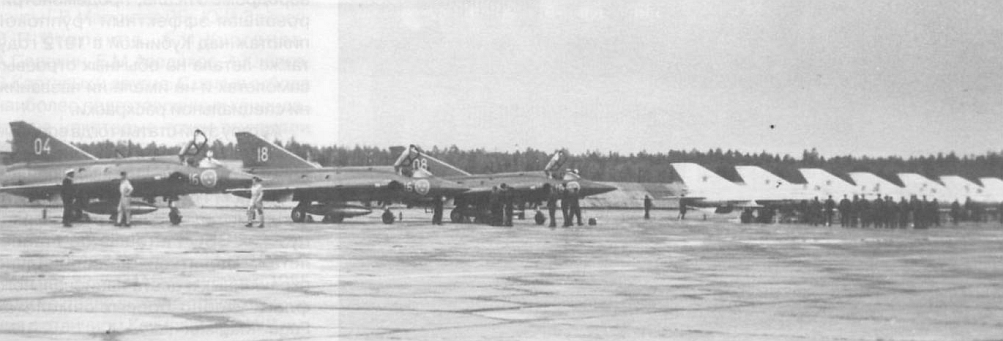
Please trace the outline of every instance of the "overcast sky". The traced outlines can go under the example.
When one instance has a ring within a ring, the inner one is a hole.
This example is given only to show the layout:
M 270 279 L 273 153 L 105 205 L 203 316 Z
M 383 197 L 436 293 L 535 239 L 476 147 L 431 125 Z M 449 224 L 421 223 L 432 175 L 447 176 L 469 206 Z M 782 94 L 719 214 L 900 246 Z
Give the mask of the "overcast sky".
M 338 142 L 386 146 L 405 143 L 505 150 L 529 147 L 630 152 L 717 148 L 798 154 L 815 146 L 824 155 L 916 155 L 940 152 L 981 153 L 1003 147 L 1003 1 L 681 1 L 657 0 L 600 1 L 588 0 L 497 1 L 435 0 L 343 3 L 339 8 Z
M 171 100 L 185 102 L 298 100 L 313 107 L 309 116 L 260 115 L 249 117 L 194 114 L 171 118 L 141 110 L 127 110 L 124 115 L 83 116 L 60 110 L 44 114 L 0 110 L 4 120 L 27 119 L 69 141 L 124 139 L 182 144 L 198 126 L 212 137 L 232 141 L 233 131 L 248 130 L 268 137 L 326 144 L 391 146 L 410 143 L 496 150 L 569 148 L 573 153 L 589 150 L 630 152 L 720 148 L 795 154 L 815 146 L 824 155 L 915 155 L 954 151 L 964 154 L 1003 150 L 1003 1 L 840 1 L 504 0 L 359 0 L 340 3 L 316 2 L 306 9 L 311 18 L 307 31 L 194 29 L 52 30 L 31 32 L 40 38 L 46 34 L 134 35 L 154 39 L 192 35 L 197 39 L 228 34 L 287 34 L 309 36 L 309 95 L 135 94 L 4 94 L 0 102 L 42 99 L 68 101 Z M 174 80 L 203 77 L 255 78 L 300 77 L 297 73 L 238 72 L 202 74 L 164 71 L 157 73 L 3 73 L 3 81 L 18 78 L 89 79 L 139 78 Z M 30 50 L 26 56 L 91 58 L 111 53 L 171 57 L 258 57 L 266 54 L 256 51 L 158 51 Z M 217 6 L 185 7 L 171 15 L 215 13 Z M 53 13 L 46 8 L 7 8 L 38 16 Z M 115 8 L 94 8 L 79 13 L 114 13 Z M 137 14 L 161 13 L 155 8 L 137 7 Z M 1 28 L 0 33 L 20 34 L 17 28 Z M 8 129 L 0 129 L 0 140 L 10 139 Z M 258 16 L 277 11 L 260 7 Z

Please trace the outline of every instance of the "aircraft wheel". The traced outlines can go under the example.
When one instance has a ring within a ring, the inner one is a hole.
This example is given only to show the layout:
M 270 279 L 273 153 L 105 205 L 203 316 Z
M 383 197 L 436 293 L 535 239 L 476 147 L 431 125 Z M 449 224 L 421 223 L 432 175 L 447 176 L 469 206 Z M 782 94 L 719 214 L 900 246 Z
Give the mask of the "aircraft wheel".
M 383 214 L 382 215 L 382 220 L 384 224 L 391 224 L 394 222 L 395 218 L 394 214 L 389 210 L 385 210 Z
M 179 210 L 176 208 L 172 208 L 170 212 L 169 213 L 169 219 L 172 225 L 178 225 L 180 224 L 182 220 L 182 216 L 180 214 Z
M 117 217 L 118 217 L 117 213 L 113 213 L 109 216 L 109 220 L 117 223 Z
M 305 221 L 306 219 L 306 213 L 302 210 L 298 208 L 294 208 L 291 212 L 291 218 L 293 222 L 297 223 L 301 223 Z
M 450 221 L 453 223 L 459 223 L 463 222 L 464 218 L 464 217 L 462 213 L 459 209 L 453 209 L 450 214 Z
M 546 222 L 547 218 L 546 217 L 542 211 L 537 211 L 534 218 L 537 225 L 542 225 Z

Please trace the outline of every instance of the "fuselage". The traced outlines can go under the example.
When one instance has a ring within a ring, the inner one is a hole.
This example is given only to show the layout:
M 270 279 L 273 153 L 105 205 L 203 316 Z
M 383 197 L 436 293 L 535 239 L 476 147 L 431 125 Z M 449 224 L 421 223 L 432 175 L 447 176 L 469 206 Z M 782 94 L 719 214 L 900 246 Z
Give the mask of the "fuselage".
M 264 200 L 281 201 L 287 199 L 298 201 L 337 202 L 356 201 L 383 201 L 420 202 L 439 196 L 451 197 L 468 189 L 450 181 L 438 178 L 410 178 L 395 173 L 392 167 L 345 167 L 339 168 L 288 169 L 244 169 L 248 173 L 253 174 L 265 179 L 265 186 L 269 188 L 290 188 L 289 193 L 294 193 L 292 198 L 286 198 L 287 194 L 280 191 L 266 194 Z M 340 188 L 333 187 L 338 184 L 371 184 L 371 186 L 348 186 Z M 243 192 L 236 195 L 247 197 Z
M 0 183 L 3 187 L 36 185 L 40 186 L 60 184 L 67 170 L 75 170 L 74 182 L 78 185 L 78 195 L 86 198 L 111 199 L 119 197 L 118 186 L 122 172 L 126 172 L 134 188 L 133 197 L 139 198 L 172 197 L 196 193 L 217 193 L 226 189 L 249 186 L 250 178 L 235 173 L 224 167 L 205 168 L 182 165 L 176 157 L 146 157 L 85 161 L 42 163 L 22 163 L 9 166 L 0 176 Z M 58 188 L 38 189 L 25 188 L 6 191 L 13 194 L 26 197 L 30 200 L 48 199 L 59 192 Z

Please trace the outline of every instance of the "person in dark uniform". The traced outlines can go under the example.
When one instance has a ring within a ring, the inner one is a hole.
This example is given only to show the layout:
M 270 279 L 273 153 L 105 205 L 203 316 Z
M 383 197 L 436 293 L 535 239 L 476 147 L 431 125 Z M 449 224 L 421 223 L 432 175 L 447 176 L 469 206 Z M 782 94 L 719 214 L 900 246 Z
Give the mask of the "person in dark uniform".
M 60 194 L 63 204 L 63 210 L 62 223 L 64 227 L 72 227 L 72 223 L 75 217 L 76 213 L 74 205 L 76 192 L 74 184 L 74 179 L 75 171 L 71 169 L 65 172 L 65 176 L 60 187 Z
M 489 217 L 488 221 L 489 225 L 496 226 L 500 225 L 503 213 L 502 212 L 502 201 L 500 196 L 501 194 L 498 186 L 494 186 L 489 196 Z
M 925 201 L 927 200 L 925 194 L 922 199 L 918 199 L 913 202 L 914 227 L 918 229 L 926 228 L 926 224 L 927 218 Z
M 899 215 L 899 219 L 898 220 L 900 228 L 907 229 L 909 226 L 909 219 L 911 207 L 906 197 L 902 196 L 898 204 L 898 209 L 897 211 Z
M 809 205 L 808 216 L 810 223 L 814 226 L 818 226 L 821 221 L 822 204 L 817 196 L 813 200 Z
M 803 224 L 808 224 L 808 219 L 807 214 L 809 205 L 807 200 L 801 200 L 797 205 L 795 209 L 799 216 L 797 221 Z
M 857 227 L 859 223 L 861 212 L 859 211 L 860 203 L 860 199 L 857 195 L 853 195 L 850 207 L 851 216 L 850 214 L 849 221 L 850 227 Z
M 502 195 L 504 206 L 504 217 L 503 225 L 511 227 L 513 224 L 515 200 L 515 195 L 513 190 L 505 184 L 502 184 Z
M 940 226 L 940 204 L 937 200 L 937 198 L 933 198 L 935 199 L 929 204 L 931 205 L 927 208 L 930 210 L 930 223 L 939 228 Z
M 841 227 L 846 228 L 850 226 L 850 219 L 852 216 L 852 204 L 849 199 L 847 195 L 844 194 L 844 197 L 840 201 L 838 207 L 839 212 L 840 216 L 840 221 Z
M 572 188 L 570 197 L 571 201 L 571 204 L 569 208 L 572 220 L 576 222 L 578 226 L 583 226 L 582 218 L 582 214 L 580 204 L 580 197 L 578 188 Z
M 833 199 L 831 195 L 827 199 L 825 203 L 825 226 L 831 226 L 832 224 L 836 203 Z
M 898 228 L 899 224 L 898 220 L 899 218 L 899 207 L 891 196 L 886 196 L 885 200 L 886 214 L 886 227 L 892 229 Z
M 650 219 L 650 211 L 653 206 L 653 204 L 652 200 L 649 195 L 646 194 L 644 198 L 643 205 L 644 203 L 644 219 Z
M 860 200 L 859 205 L 856 209 L 860 217 L 860 224 L 861 228 L 869 228 L 871 223 L 871 213 L 870 202 L 868 201 L 866 196 L 862 195 Z
M 684 199 L 686 198 L 683 198 L 679 200 L 679 211 L 678 220 L 685 220 L 688 209 L 687 204 L 687 200 Z
M 961 212 L 961 206 L 958 200 L 956 200 L 952 202 L 949 215 L 952 222 L 956 227 L 959 223 L 960 216 Z
M 433 200 L 433 208 L 432 225 L 442 225 L 443 213 L 443 198 L 437 195 Z
M 556 218 L 555 216 L 557 208 L 557 202 L 560 197 L 560 189 L 556 186 L 550 188 L 550 190 L 547 203 L 548 207 L 550 223 L 549 226 L 551 228 L 556 228 Z
M 571 222 L 570 207 L 571 202 L 570 196 L 570 192 L 565 185 L 562 185 L 561 196 L 561 208 L 564 220 L 563 227 L 568 227 L 572 226 Z
M 962 220 L 966 221 L 973 220 L 970 218 L 974 218 L 974 206 L 972 200 L 969 199 L 971 198 L 966 198 L 966 200 L 963 206 L 962 216 Z
M 885 203 L 879 193 L 871 204 L 872 220 L 875 228 L 884 228 L 885 218 Z

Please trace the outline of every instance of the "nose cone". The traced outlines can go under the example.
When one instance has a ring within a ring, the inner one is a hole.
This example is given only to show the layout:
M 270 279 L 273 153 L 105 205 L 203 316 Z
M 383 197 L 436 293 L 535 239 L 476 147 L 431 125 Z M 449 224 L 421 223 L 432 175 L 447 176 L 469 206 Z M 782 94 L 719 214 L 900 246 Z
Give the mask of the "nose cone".
M 581 181 L 581 191 L 583 196 L 588 196 L 601 194 L 613 191 L 617 189 L 617 187 L 592 181 Z

